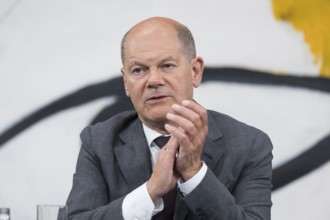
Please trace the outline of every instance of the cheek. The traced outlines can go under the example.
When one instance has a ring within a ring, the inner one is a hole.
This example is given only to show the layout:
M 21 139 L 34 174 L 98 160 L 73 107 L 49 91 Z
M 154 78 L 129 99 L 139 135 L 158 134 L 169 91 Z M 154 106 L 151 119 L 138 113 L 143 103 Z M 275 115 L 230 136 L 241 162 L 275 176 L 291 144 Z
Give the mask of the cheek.
M 126 91 L 128 91 L 131 97 L 132 96 L 133 96 L 138 87 L 138 83 L 133 80 L 129 77 L 128 77 L 125 82 L 125 87 Z
M 138 102 L 142 102 L 143 87 L 142 86 L 138 86 L 140 85 L 136 83 L 133 85 L 134 84 L 129 84 L 129 86 L 127 88 L 129 95 L 129 96 L 131 99 L 134 105 L 136 105 L 140 103 Z
M 172 90 L 175 95 L 175 98 L 178 103 L 185 99 L 191 99 L 192 97 L 192 85 L 190 82 L 182 81 L 178 81 L 180 80 L 176 81 L 174 85 L 171 86 Z

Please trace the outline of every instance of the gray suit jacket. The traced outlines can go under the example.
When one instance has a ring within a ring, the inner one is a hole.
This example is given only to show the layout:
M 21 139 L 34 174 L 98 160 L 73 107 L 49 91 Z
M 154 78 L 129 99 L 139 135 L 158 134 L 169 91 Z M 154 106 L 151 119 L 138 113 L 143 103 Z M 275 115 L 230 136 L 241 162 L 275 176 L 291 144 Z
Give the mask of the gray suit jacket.
M 177 196 L 174 220 L 213 220 L 270 219 L 271 200 L 272 152 L 272 145 L 267 135 L 261 131 L 237 121 L 225 115 L 212 111 L 208 111 L 209 131 L 204 145 L 202 159 L 208 166 L 207 174 L 202 181 L 191 193 L 183 198 L 179 192 Z M 136 112 L 131 111 L 122 113 L 96 125 L 85 128 L 81 134 L 82 144 L 73 181 L 72 189 L 67 201 L 69 213 L 69 219 L 82 220 L 96 220 L 100 219 L 115 220 L 122 220 L 122 203 L 125 196 L 148 180 L 152 171 L 150 151 L 143 130 L 141 122 L 138 118 Z

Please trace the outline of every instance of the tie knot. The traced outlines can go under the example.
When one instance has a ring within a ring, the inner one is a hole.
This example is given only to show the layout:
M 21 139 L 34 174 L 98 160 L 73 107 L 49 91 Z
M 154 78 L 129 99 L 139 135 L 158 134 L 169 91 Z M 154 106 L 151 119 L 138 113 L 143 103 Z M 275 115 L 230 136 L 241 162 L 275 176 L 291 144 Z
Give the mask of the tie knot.
M 170 137 L 171 136 L 161 136 L 157 137 L 155 140 L 154 138 L 154 143 L 160 148 L 161 148 L 166 145 L 166 144 L 168 141 Z

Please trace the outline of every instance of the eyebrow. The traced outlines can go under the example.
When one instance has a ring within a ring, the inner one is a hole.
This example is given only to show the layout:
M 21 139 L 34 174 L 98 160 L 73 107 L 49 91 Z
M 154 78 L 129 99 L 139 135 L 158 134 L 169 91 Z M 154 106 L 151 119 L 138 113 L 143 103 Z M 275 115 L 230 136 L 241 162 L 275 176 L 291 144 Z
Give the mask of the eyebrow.
M 175 56 L 174 58 L 171 54 L 170 56 L 165 57 L 161 59 L 159 63 L 163 63 L 171 60 L 175 60 Z
M 130 62 L 129 62 L 127 66 L 130 68 L 133 66 L 137 65 L 140 66 L 144 66 L 146 65 L 138 61 L 134 60 Z
M 145 66 L 147 65 L 137 60 L 133 60 L 129 62 L 128 63 L 128 67 L 131 67 L 136 65 L 141 66 Z M 160 64 L 171 60 L 175 60 L 175 57 L 171 55 L 161 58 L 159 62 L 157 63 Z

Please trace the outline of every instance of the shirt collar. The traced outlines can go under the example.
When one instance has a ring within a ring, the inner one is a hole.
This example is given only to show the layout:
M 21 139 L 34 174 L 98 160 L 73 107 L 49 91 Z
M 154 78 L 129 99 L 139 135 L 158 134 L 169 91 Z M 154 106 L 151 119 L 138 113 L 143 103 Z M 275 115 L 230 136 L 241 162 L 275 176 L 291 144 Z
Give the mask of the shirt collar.
M 153 142 L 153 140 L 160 136 L 164 135 L 150 128 L 143 123 L 142 122 L 144 132 L 147 140 L 148 146 L 151 146 Z
M 144 132 L 148 143 L 148 146 L 152 146 L 151 145 L 154 139 L 162 135 L 163 134 L 161 134 L 154 130 L 148 127 L 144 124 L 142 122 Z

